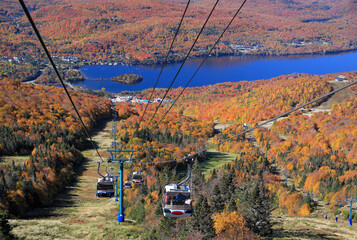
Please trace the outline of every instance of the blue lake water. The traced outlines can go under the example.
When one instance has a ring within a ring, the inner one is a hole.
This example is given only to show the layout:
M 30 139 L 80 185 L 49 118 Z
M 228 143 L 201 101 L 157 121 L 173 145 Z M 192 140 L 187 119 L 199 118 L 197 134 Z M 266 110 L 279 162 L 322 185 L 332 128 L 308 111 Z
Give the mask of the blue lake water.
M 285 74 L 297 73 L 324 74 L 351 71 L 357 70 L 357 52 L 351 52 L 349 53 L 336 55 L 314 56 L 262 57 L 248 56 L 209 58 L 201 68 L 188 87 L 201 86 L 224 82 L 236 82 L 244 80 L 254 80 L 267 79 Z M 153 87 L 160 71 L 162 65 L 148 66 L 131 66 L 119 65 L 115 66 L 101 65 L 91 65 L 80 68 L 80 70 L 86 79 L 108 79 L 126 73 L 143 75 L 143 82 L 136 85 L 124 85 L 108 80 L 87 80 L 77 85 L 94 90 L 105 88 L 107 91 L 117 93 L 125 90 L 130 91 L 138 91 Z M 185 86 L 200 64 L 203 59 L 190 59 L 185 64 L 173 85 L 174 88 Z M 181 64 L 181 62 L 176 64 L 166 65 L 157 86 L 159 88 L 168 88 Z

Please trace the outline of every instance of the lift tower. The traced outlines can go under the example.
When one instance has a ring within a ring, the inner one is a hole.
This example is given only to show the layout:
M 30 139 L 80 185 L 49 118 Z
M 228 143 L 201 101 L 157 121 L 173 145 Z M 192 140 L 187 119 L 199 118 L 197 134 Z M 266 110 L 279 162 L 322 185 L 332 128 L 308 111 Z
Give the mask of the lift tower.
M 113 124 L 112 133 L 113 139 L 112 146 L 114 149 L 107 151 L 111 154 L 111 158 L 107 161 L 114 163 L 114 162 L 118 162 L 120 166 L 120 198 L 119 207 L 118 218 L 118 222 L 124 222 L 125 218 L 123 206 L 123 175 L 123 170 L 124 162 L 128 162 L 131 163 L 133 154 L 136 151 L 128 150 L 119 150 L 118 148 L 118 144 L 116 140 L 116 134 L 117 130 L 115 122 L 117 114 L 115 107 L 115 105 L 113 105 Z M 117 190 L 117 182 L 119 181 L 116 181 L 116 192 Z
M 357 202 L 357 198 L 353 199 L 352 197 L 346 197 L 346 201 L 348 202 L 349 200 L 350 204 L 349 219 L 349 225 L 352 226 L 352 208 L 353 202 Z

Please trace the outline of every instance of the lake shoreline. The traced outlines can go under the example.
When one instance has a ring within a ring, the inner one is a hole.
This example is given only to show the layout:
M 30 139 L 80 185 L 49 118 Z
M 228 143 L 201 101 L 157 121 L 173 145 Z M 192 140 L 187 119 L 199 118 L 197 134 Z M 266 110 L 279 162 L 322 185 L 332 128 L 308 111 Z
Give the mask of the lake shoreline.
M 225 53 L 219 53 L 216 55 L 211 54 L 208 59 L 217 59 L 227 57 L 248 57 L 265 58 L 292 57 L 290 58 L 299 57 L 307 57 L 311 56 L 312 57 L 337 55 L 341 54 L 345 54 L 353 52 L 357 52 L 357 46 L 356 48 L 334 51 L 322 51 L 309 53 L 289 54 L 290 53 L 282 54 L 271 54 L 261 53 L 255 54 L 243 53 L 239 54 Z M 86 62 L 85 64 L 72 67 L 75 69 L 79 69 L 86 66 L 94 66 L 99 65 L 103 66 L 115 63 L 118 65 L 137 66 L 151 66 L 149 67 L 161 66 L 164 62 L 161 60 L 156 62 L 148 61 L 140 61 L 136 60 L 132 61 L 128 61 L 106 62 Z M 175 60 L 168 60 L 166 64 L 181 64 L 183 61 L 183 57 Z M 202 59 L 207 55 L 205 54 L 194 56 L 195 57 L 189 57 L 188 60 L 197 59 Z M 85 79 L 88 80 L 99 80 L 97 79 Z M 110 65 L 113 66 L 115 65 Z
M 351 52 L 347 53 L 323 55 L 323 56 L 316 55 L 274 56 L 261 57 L 255 56 L 231 56 L 212 58 L 209 57 L 188 87 L 196 87 L 218 83 L 227 82 L 250 81 L 264 79 L 268 79 L 282 75 L 296 73 L 303 73 L 323 75 L 324 74 L 353 71 L 357 70 L 353 63 L 357 61 L 357 52 Z M 115 93 L 123 91 L 139 91 L 153 87 L 161 69 L 161 65 L 110 65 L 94 65 L 84 66 L 79 70 L 86 80 L 79 85 L 94 90 L 98 90 L 104 87 L 109 91 Z M 194 58 L 187 61 L 172 87 L 175 88 L 184 86 L 193 75 L 203 60 L 200 58 Z M 167 64 L 158 83 L 157 88 L 167 88 L 173 79 L 181 64 L 177 63 L 175 64 Z M 136 74 L 141 75 L 146 80 L 136 85 L 124 85 L 106 80 L 123 74 Z

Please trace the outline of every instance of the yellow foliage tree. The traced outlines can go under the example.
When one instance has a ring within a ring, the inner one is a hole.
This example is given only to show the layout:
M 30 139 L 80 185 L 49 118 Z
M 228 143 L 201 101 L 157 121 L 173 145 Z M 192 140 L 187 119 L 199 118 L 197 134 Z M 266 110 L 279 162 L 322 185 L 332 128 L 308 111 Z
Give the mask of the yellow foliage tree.
M 226 212 L 218 213 L 213 216 L 214 224 L 214 228 L 217 235 L 218 235 L 218 239 L 257 239 L 255 235 L 249 231 L 250 230 L 246 227 L 246 223 L 244 219 L 241 214 L 240 214 L 236 211 L 228 213 Z
M 299 215 L 304 216 L 306 216 L 310 214 L 311 213 L 311 209 L 309 205 L 307 203 L 303 205 L 300 209 Z

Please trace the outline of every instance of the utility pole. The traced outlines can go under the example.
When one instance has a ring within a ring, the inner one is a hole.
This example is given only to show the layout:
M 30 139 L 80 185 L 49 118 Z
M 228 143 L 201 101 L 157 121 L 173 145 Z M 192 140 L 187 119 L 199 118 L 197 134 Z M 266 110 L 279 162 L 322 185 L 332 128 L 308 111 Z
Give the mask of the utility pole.
M 313 202 L 313 196 L 317 194 L 312 191 L 310 191 L 310 201 Z
M 354 200 L 352 197 L 346 197 L 346 201 L 348 202 L 349 200 L 350 204 L 349 219 L 349 225 L 352 226 L 352 208 L 353 202 L 357 202 L 357 196 Z

